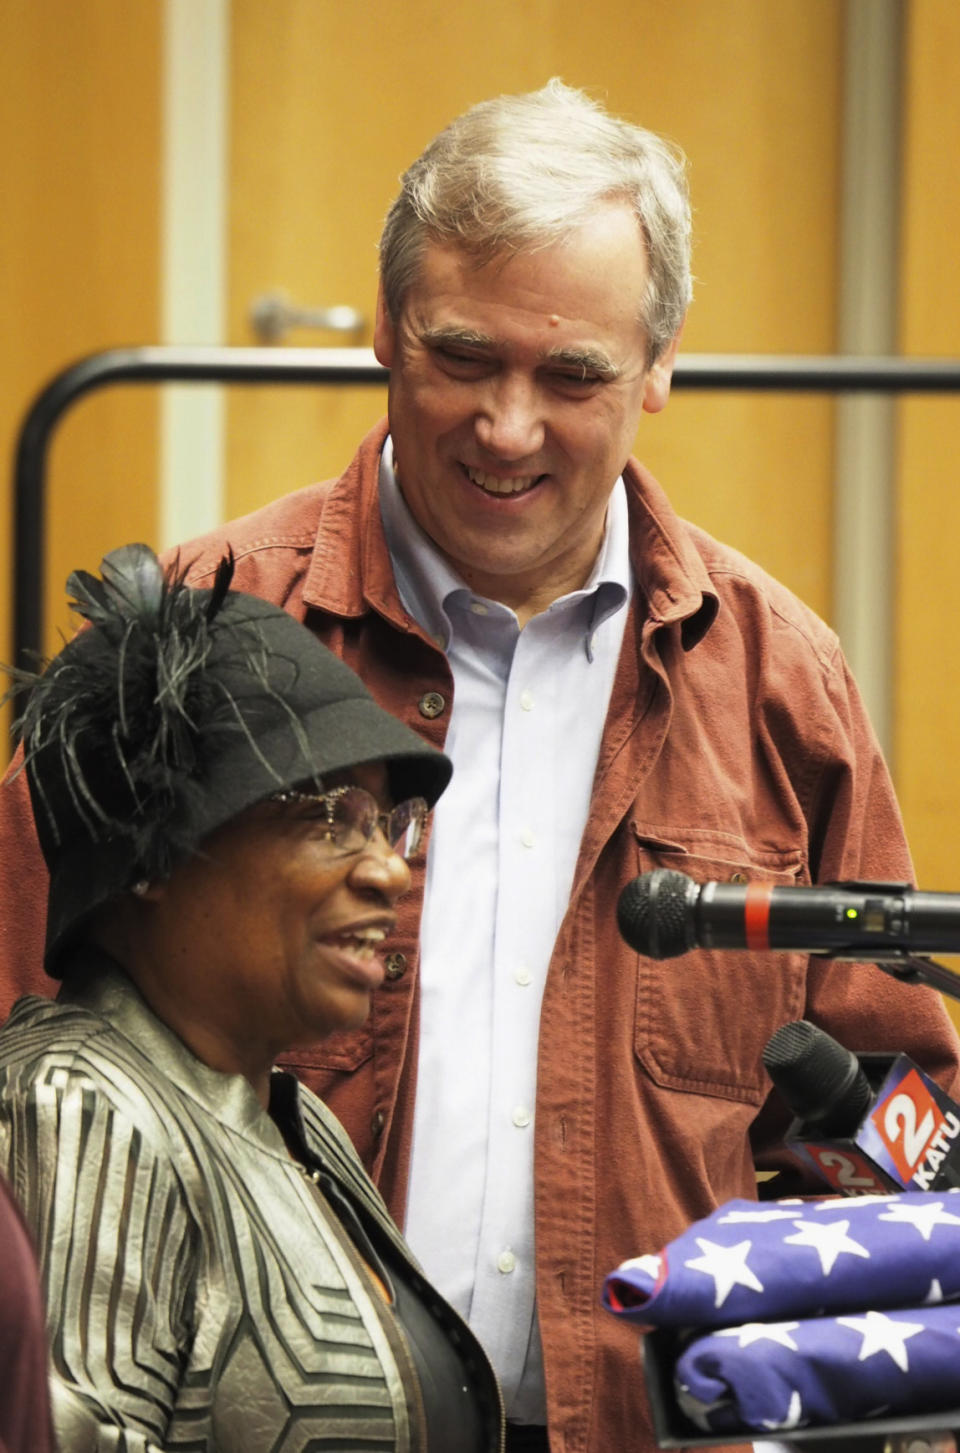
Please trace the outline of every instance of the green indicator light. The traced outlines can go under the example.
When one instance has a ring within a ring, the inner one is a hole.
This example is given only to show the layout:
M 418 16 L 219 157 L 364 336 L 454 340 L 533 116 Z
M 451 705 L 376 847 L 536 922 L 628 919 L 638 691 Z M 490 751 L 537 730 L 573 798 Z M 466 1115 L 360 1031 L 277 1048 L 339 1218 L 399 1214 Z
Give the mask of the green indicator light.
M 845 912 L 846 919 L 856 919 L 859 917 L 859 913 L 857 909 L 853 907 L 848 907 Z

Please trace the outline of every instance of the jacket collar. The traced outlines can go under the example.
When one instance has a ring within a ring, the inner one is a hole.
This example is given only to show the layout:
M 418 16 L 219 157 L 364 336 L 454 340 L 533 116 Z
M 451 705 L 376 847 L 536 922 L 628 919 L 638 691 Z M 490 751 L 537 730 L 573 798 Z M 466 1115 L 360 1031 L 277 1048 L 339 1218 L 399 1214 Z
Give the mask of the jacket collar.
M 333 484 L 326 501 L 311 560 L 304 581 L 303 598 L 306 605 L 343 618 L 358 618 L 372 608 L 396 624 L 405 625 L 407 620 L 400 604 L 380 517 L 379 502 L 379 458 L 389 429 L 384 418 L 367 435 L 346 472 Z
M 129 1041 L 151 1066 L 152 1073 L 162 1075 L 203 1110 L 262 1149 L 288 1159 L 281 1134 L 261 1104 L 248 1080 L 243 1075 L 222 1073 L 202 1063 L 173 1031 L 154 1014 L 133 983 L 113 959 L 96 948 L 85 946 L 76 950 L 57 1002 L 83 1008 L 103 1020 Z
M 703 639 L 716 617 L 719 607 L 719 597 L 703 560 L 696 547 L 689 527 L 677 515 L 663 490 L 649 471 L 635 460 L 630 459 L 624 471 L 630 517 L 631 560 L 646 607 L 648 621 L 652 627 L 680 624 L 682 646 L 689 651 Z

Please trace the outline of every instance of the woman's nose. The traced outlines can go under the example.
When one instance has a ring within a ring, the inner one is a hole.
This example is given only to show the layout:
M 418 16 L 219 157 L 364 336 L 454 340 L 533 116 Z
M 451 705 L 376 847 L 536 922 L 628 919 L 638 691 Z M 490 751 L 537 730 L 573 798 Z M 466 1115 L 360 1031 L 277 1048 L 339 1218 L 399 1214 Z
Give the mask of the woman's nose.
M 404 894 L 410 887 L 411 875 L 407 861 L 389 843 L 382 829 L 378 826 L 358 857 L 350 875 L 355 886 L 373 888 L 385 896 L 391 903 Z

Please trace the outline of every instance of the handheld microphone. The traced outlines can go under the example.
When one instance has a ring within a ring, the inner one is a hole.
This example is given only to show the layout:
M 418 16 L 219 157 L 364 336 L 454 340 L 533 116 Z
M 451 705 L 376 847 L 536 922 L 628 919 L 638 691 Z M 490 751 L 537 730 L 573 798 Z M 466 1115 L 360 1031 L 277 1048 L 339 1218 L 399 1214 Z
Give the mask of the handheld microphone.
M 872 961 L 937 952 L 960 953 L 960 894 L 914 890 L 909 884 L 853 881 L 810 886 L 782 887 L 756 881 L 743 886 L 719 882 L 698 883 L 678 870 L 658 869 L 639 876 L 625 886 L 618 901 L 617 918 L 621 935 L 634 950 L 656 960 L 674 957 L 698 947 L 722 949 L 743 947 L 753 951 L 788 950 L 846 959 Z
M 935 1190 L 960 1187 L 960 1108 L 905 1055 L 865 1054 L 857 1057 L 812 1023 L 802 1020 L 783 1025 L 769 1040 L 762 1054 L 765 1068 L 796 1118 L 784 1138 L 789 1149 L 837 1192 L 850 1195 L 908 1190 Z

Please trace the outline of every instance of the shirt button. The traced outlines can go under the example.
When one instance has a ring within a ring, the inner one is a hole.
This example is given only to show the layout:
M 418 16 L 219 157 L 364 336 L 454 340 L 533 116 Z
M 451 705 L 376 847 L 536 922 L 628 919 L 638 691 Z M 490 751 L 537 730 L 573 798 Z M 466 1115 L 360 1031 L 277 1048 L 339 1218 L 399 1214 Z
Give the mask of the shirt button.
M 747 875 L 739 871 L 731 874 L 730 881 L 732 884 L 743 885 L 747 884 L 749 880 Z
M 392 952 L 385 958 L 385 975 L 388 980 L 393 981 L 402 977 L 406 969 L 406 959 L 404 954 L 399 952 Z
M 370 1126 L 372 1135 L 377 1139 L 382 1134 L 385 1123 L 385 1113 L 381 1108 L 374 1113 L 372 1117 Z
M 479 616 L 484 616 L 488 614 L 488 609 L 487 605 L 480 601 L 474 599 L 471 603 L 469 608 L 471 612 Z
M 528 712 L 533 709 L 534 701 L 533 694 L 528 690 L 523 690 L 520 695 L 519 702 L 521 709 Z
M 420 699 L 418 705 L 421 715 L 429 720 L 435 718 L 441 714 L 445 708 L 445 698 L 438 692 L 431 691 L 424 694 Z
M 521 841 L 524 846 L 531 849 L 535 844 L 535 835 L 530 828 L 525 828 L 521 834 Z
M 524 1128 L 529 1126 L 531 1122 L 531 1114 L 529 1110 L 522 1106 L 518 1106 L 514 1110 L 512 1117 L 513 1124 L 518 1128 Z
M 530 985 L 532 981 L 532 975 L 528 969 L 521 967 L 515 972 L 515 982 L 522 987 L 526 987 Z
M 503 1274 L 508 1274 L 514 1272 L 516 1265 L 516 1258 L 513 1252 L 509 1250 L 504 1250 L 499 1255 L 497 1259 L 497 1268 Z

